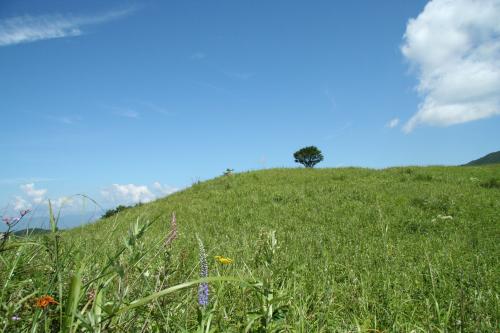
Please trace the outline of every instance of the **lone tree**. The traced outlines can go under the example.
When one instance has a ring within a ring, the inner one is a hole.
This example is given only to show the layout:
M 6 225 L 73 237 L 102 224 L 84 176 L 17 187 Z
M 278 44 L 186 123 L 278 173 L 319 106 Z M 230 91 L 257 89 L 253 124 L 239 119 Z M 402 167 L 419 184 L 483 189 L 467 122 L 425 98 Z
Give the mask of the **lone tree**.
M 303 148 L 298 151 L 294 153 L 295 162 L 303 164 L 306 168 L 313 168 L 315 165 L 323 160 L 323 156 L 321 152 L 317 147 L 313 146 L 310 146 Z

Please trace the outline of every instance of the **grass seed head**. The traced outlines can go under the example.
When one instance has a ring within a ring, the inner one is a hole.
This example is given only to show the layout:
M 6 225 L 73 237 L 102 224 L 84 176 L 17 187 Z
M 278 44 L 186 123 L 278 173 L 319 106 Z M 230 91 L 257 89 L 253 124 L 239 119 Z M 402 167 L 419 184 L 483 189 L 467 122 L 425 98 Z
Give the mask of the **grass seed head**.
M 177 226 L 175 212 L 173 214 L 172 212 L 171 228 L 169 233 L 165 241 L 165 246 L 168 247 L 172 244 L 172 243 L 177 237 Z

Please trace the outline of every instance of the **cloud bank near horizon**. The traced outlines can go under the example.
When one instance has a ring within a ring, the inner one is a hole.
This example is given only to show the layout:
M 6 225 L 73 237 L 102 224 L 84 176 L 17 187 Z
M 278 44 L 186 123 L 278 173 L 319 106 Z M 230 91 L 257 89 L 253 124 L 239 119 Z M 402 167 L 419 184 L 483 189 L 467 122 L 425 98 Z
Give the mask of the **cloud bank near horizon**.
M 401 51 L 417 74 L 418 81 L 417 90 L 423 99 L 416 112 L 404 126 L 403 130 L 408 133 L 419 125 L 448 126 L 490 117 L 500 113 L 500 0 L 484 0 L 480 1 L 462 0 L 431 0 L 417 18 L 410 19 L 407 26 Z
M 130 205 L 140 203 L 147 203 L 159 198 L 173 193 L 179 190 L 177 188 L 161 184 L 160 182 L 156 181 L 151 188 L 145 185 L 125 184 L 113 184 L 110 186 L 101 190 L 101 194 L 104 200 L 113 205 Z
M 15 214 L 20 211 L 25 209 L 38 210 L 45 214 L 48 210 L 49 199 L 54 210 L 58 212 L 61 208 L 67 213 L 82 213 L 82 209 L 88 205 L 88 200 L 82 195 L 63 196 L 50 199 L 46 188 L 38 188 L 35 183 L 26 183 L 19 186 L 21 193 L 20 195 L 15 195 L 5 209 L 5 213 L 9 212 Z M 180 189 L 156 181 L 151 186 L 130 184 L 116 184 L 103 188 L 100 192 L 101 198 L 90 198 L 91 201 L 96 200 L 98 207 L 102 206 L 106 209 L 120 205 L 131 205 L 139 203 L 146 203 L 168 195 L 178 191 Z M 78 200 L 79 196 L 83 200 Z

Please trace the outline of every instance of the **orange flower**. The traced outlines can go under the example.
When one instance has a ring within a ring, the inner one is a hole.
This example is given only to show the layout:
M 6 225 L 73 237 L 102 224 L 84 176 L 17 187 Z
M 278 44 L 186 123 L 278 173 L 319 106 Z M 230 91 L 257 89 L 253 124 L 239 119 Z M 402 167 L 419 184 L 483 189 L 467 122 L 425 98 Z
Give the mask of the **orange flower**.
M 36 299 L 36 303 L 35 306 L 39 308 L 45 308 L 51 304 L 59 304 L 58 302 L 53 299 L 54 298 L 48 295 L 46 295 Z

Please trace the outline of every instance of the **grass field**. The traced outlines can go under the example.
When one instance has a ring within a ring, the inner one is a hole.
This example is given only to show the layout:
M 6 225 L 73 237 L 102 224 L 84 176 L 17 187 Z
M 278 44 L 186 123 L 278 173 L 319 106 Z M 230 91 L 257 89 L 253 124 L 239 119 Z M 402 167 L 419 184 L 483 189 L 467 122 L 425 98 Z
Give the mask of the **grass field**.
M 0 326 L 4 332 L 184 332 L 275 332 L 497 332 L 500 326 L 500 165 L 476 167 L 410 167 L 375 170 L 354 168 L 334 169 L 272 169 L 218 177 L 157 201 L 123 211 L 114 216 L 83 227 L 25 239 L 10 239 L 0 254 L 0 304 Z M 200 246 L 207 252 L 208 278 L 200 278 Z M 198 293 L 207 281 L 209 288 L 208 306 L 199 306 Z M 57 304 L 35 304 L 44 295 L 51 296 Z M 177 234 L 171 234 L 171 216 L 176 212 Z M 214 256 L 232 258 L 232 263 L 220 263 Z M 164 243 L 169 234 L 175 239 L 168 245 Z

